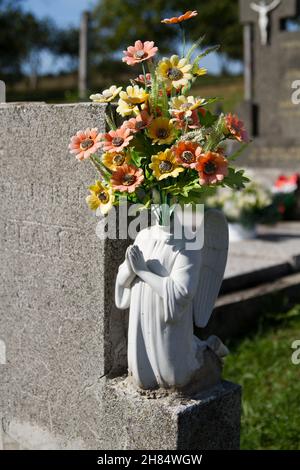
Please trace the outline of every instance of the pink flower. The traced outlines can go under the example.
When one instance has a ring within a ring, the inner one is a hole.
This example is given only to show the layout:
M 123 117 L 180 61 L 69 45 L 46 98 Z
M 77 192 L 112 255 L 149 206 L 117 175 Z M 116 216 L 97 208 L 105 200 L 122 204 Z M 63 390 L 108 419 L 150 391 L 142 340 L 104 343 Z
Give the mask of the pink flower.
M 122 60 L 129 65 L 134 65 L 141 62 L 149 59 L 155 55 L 159 48 L 154 47 L 154 41 L 146 41 L 144 44 L 141 40 L 136 41 L 134 46 L 128 46 L 127 51 L 123 51 L 125 55 Z
M 200 122 L 197 110 L 193 110 L 188 113 L 182 112 L 177 112 L 172 114 L 175 116 L 172 120 L 172 121 L 174 125 L 177 129 L 185 129 L 186 127 L 189 129 L 196 129 L 200 127 Z
M 145 76 L 141 74 L 136 79 L 135 77 L 134 81 L 140 84 L 147 85 L 145 86 L 150 87 L 152 83 L 151 76 L 151 74 L 147 72 Z M 146 77 L 146 82 L 145 80 Z
M 224 179 L 228 174 L 228 162 L 226 158 L 221 153 L 213 152 L 209 151 L 209 152 L 199 155 L 196 167 L 199 173 L 199 179 L 200 185 L 204 185 L 215 184 L 224 180 Z
M 111 181 L 112 187 L 116 190 L 123 192 L 133 193 L 137 187 L 141 185 L 144 180 L 143 170 L 131 165 L 123 164 L 119 169 L 114 172 L 111 177 Z
M 75 154 L 77 159 L 81 161 L 88 158 L 100 148 L 101 144 L 100 140 L 102 136 L 98 132 L 97 128 L 90 129 L 88 128 L 84 131 L 78 131 L 75 136 L 71 137 L 71 141 L 68 147 L 71 154 Z
M 144 129 L 148 127 L 151 123 L 153 120 L 153 116 L 149 114 L 146 110 L 142 110 L 140 114 L 136 117 L 137 125 L 138 129 Z
M 134 133 L 138 132 L 148 127 L 151 123 L 153 119 L 153 116 L 149 115 L 147 111 L 143 110 L 136 118 L 132 118 L 126 121 L 122 124 L 122 128 L 126 129 L 130 129 L 131 132 Z
M 240 142 L 248 142 L 248 134 L 245 128 L 244 123 L 243 121 L 239 119 L 237 115 L 234 115 L 230 113 L 229 114 L 225 116 L 225 119 L 226 131 L 229 135 L 229 137 L 237 140 Z
M 121 127 L 122 128 L 126 130 L 129 129 L 132 134 L 134 134 L 138 132 L 139 130 L 136 126 L 136 118 L 131 118 L 131 119 L 124 121 Z
M 123 149 L 129 145 L 130 141 L 133 137 L 131 133 L 130 129 L 126 129 L 122 126 L 120 129 L 114 130 L 109 131 L 109 133 L 104 134 L 100 137 L 106 139 L 101 143 L 105 152 L 111 152 L 111 153 L 115 152 L 119 153 Z

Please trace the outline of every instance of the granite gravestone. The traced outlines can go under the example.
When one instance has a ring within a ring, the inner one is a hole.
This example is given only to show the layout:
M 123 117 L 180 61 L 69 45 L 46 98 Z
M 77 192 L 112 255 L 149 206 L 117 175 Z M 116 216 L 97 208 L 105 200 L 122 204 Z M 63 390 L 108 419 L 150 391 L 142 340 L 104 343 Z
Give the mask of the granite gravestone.
M 68 151 L 69 137 L 84 126 L 98 126 L 100 131 L 105 129 L 104 105 L 82 104 L 70 105 L 20 104 L 0 104 L 0 198 L 0 340 L 6 344 L 6 365 L 0 365 L 0 413 L 5 433 L 26 448 L 101 447 L 100 433 L 102 420 L 98 395 L 105 375 L 126 371 L 126 315 L 114 310 L 114 286 L 117 269 L 124 256 L 126 241 L 101 241 L 95 234 L 98 220 L 86 206 L 87 187 L 95 181 L 95 171 L 89 162 L 78 162 Z
M 300 105 L 295 104 L 292 99 L 296 80 L 300 80 L 300 31 L 290 28 L 291 23 L 299 16 L 299 2 L 295 0 L 240 0 L 240 17 L 244 27 L 245 87 L 245 100 L 239 112 L 244 119 L 254 141 L 249 150 L 246 161 L 256 165 L 284 167 L 291 166 L 295 170 L 295 161 L 300 167 Z

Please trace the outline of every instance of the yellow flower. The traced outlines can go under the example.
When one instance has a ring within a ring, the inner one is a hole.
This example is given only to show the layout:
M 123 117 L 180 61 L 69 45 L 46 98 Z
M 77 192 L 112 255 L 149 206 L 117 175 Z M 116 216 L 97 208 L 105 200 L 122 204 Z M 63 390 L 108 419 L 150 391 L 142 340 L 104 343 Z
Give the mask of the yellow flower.
M 91 194 L 86 198 L 86 201 L 91 210 L 97 210 L 99 207 L 102 214 L 105 215 L 109 212 L 113 205 L 114 201 L 114 194 L 112 188 L 106 186 L 99 180 L 95 182 L 95 185 L 90 186 L 89 189 Z
M 128 104 L 128 103 L 121 99 L 119 99 L 118 103 L 117 112 L 123 117 L 129 116 L 133 114 L 133 113 L 138 114 L 139 110 L 139 109 L 136 105 L 132 104 Z
M 149 96 L 143 88 L 141 88 L 137 85 L 133 86 L 128 86 L 125 91 L 120 92 L 120 98 L 118 104 L 117 112 L 123 117 L 131 115 L 133 113 L 138 114 L 140 110 L 139 109 L 138 104 L 143 108 L 145 103 L 147 102 Z
M 183 58 L 181 59 L 176 55 L 172 55 L 170 59 L 166 58 L 159 62 L 157 69 L 157 73 L 159 78 L 166 82 L 167 88 L 172 86 L 177 89 L 181 87 L 186 86 L 193 77 L 191 73 L 192 65 L 188 63 L 187 59 Z
M 106 89 L 101 93 L 94 94 L 90 96 L 90 98 L 93 102 L 98 103 L 107 103 L 113 101 L 119 94 L 122 89 L 122 87 L 117 88 L 114 84 L 113 86 L 112 86 L 108 89 Z
M 193 69 L 192 71 L 193 75 L 198 76 L 202 76 L 207 74 L 207 69 L 205 68 L 199 67 L 198 65 L 194 65 Z
M 176 136 L 175 129 L 171 121 L 167 118 L 159 117 L 154 119 L 148 129 L 148 133 L 153 142 L 159 144 L 159 145 L 170 144 L 175 140 Z
M 158 180 L 162 180 L 169 177 L 177 178 L 180 173 L 184 171 L 184 168 L 178 165 L 177 161 L 175 156 L 170 149 L 166 149 L 164 152 L 160 152 L 156 155 L 152 156 L 151 161 L 152 162 L 149 166 L 153 171 L 154 176 Z
M 108 168 L 113 171 L 115 171 L 121 166 L 125 163 L 128 163 L 129 159 L 127 155 L 123 152 L 119 152 L 111 153 L 108 152 L 103 154 L 102 159 L 103 164 Z
M 133 85 L 135 86 L 129 86 L 126 88 L 126 92 L 122 91 L 120 94 L 120 98 L 127 103 L 131 105 L 134 104 L 134 105 L 141 104 L 145 103 L 147 100 L 149 95 L 148 94 L 144 89 L 139 87 L 138 85 Z
M 179 95 L 178 97 L 175 97 L 171 99 L 171 107 L 170 111 L 173 113 L 180 113 L 184 112 L 185 113 L 189 111 L 192 111 L 204 105 L 205 101 L 205 100 L 200 98 L 196 98 L 193 96 L 189 96 L 187 97 L 183 95 Z

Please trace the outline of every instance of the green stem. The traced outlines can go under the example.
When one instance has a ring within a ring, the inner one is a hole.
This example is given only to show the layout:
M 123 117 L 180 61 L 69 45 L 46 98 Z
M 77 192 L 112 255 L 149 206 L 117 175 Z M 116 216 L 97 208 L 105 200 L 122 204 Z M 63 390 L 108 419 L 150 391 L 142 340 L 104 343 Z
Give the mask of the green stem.
M 103 167 L 104 166 L 97 161 L 96 155 L 91 155 L 90 160 L 93 165 L 97 170 L 100 174 L 103 180 L 104 179 L 106 181 L 110 179 L 110 175 L 111 176 L 109 171 Z
M 183 46 L 182 53 L 182 57 L 186 56 L 185 55 L 186 43 L 186 38 L 184 26 L 180 23 L 180 27 L 182 35 L 182 42 Z
M 142 65 L 143 74 L 145 83 L 145 89 L 146 89 L 148 88 L 146 76 L 146 72 L 145 67 L 143 61 L 141 65 Z

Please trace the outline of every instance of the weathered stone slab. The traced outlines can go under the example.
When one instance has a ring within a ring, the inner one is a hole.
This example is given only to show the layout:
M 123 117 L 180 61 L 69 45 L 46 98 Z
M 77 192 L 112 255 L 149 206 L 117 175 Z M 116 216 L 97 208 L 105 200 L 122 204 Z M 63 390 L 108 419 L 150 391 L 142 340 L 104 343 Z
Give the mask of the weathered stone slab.
M 273 314 L 277 312 L 281 313 L 285 310 L 300 302 L 300 273 L 296 273 L 253 287 L 221 295 L 218 300 L 210 321 L 207 327 L 203 330 L 198 331 L 200 337 L 205 338 L 212 334 L 216 334 L 224 341 L 235 338 L 241 338 L 242 335 L 248 335 L 252 328 L 257 329 L 258 323 L 264 314 L 269 313 Z
M 23 447 L 34 447 L 39 435 L 44 437 L 43 446 L 51 448 L 96 448 L 100 446 L 102 421 L 99 404 L 101 393 L 95 394 L 94 387 L 101 390 L 102 376 L 126 368 L 126 313 L 116 312 L 113 300 L 115 275 L 118 266 L 123 257 L 127 242 L 101 241 L 95 235 L 97 220 L 86 207 L 87 186 L 95 180 L 95 172 L 89 162 L 79 163 L 68 153 L 69 138 L 79 129 L 90 126 L 105 130 L 104 105 L 83 104 L 67 105 L 25 104 L 0 104 L 0 241 L 0 340 L 5 341 L 7 363 L 0 366 L 0 409 L 6 433 Z
M 300 255 L 300 238 L 288 239 L 288 235 L 286 233 L 286 239 L 275 241 L 268 241 L 257 239 L 258 240 L 242 241 L 237 243 L 233 243 L 230 247 L 230 254 L 233 256 L 238 256 L 253 260 L 254 264 L 257 260 L 264 261 L 276 261 L 274 262 L 288 261 L 295 256 Z
M 269 237 L 269 239 L 278 240 L 282 240 L 287 239 L 288 242 L 293 242 L 297 243 L 299 248 L 300 234 L 300 221 L 284 221 L 277 224 L 273 226 L 259 226 L 259 232 L 260 237 Z M 299 250 L 300 252 L 300 247 Z
M 286 261 L 267 259 L 246 258 L 239 255 L 231 255 L 229 257 L 224 280 L 222 284 L 221 292 L 224 293 L 237 291 L 252 286 L 258 285 L 261 283 L 273 280 L 289 274 L 291 271 L 291 265 Z
M 6 87 L 4 82 L 0 80 L 0 103 L 5 103 L 6 101 Z
M 225 278 L 222 287 L 222 293 L 239 290 L 275 280 L 279 278 L 300 270 L 300 224 L 296 222 L 291 223 L 282 223 L 272 227 L 259 227 L 260 238 L 256 240 L 248 240 L 230 244 L 228 261 L 225 274 Z
M 107 427 L 104 445 L 107 450 L 121 449 L 152 450 L 233 450 L 239 449 L 241 400 L 241 387 L 229 382 L 223 382 L 218 386 L 194 396 L 190 399 L 175 399 L 170 397 L 151 399 L 129 390 L 126 386 L 122 385 L 122 380 L 118 379 L 107 383 L 104 403 L 105 409 L 103 414 Z

